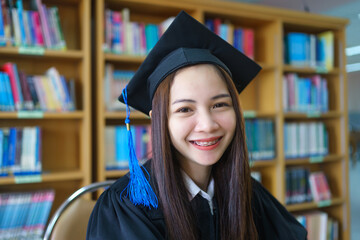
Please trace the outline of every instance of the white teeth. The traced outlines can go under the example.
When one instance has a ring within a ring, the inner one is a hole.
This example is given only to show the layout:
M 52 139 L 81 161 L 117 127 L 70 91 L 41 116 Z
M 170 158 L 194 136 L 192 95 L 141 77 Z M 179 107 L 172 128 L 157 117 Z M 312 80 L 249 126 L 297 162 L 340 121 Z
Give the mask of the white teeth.
M 213 145 L 218 142 L 218 139 L 213 141 L 207 142 L 202 142 L 204 141 L 198 142 L 199 141 L 194 141 L 195 144 L 201 146 L 208 146 Z

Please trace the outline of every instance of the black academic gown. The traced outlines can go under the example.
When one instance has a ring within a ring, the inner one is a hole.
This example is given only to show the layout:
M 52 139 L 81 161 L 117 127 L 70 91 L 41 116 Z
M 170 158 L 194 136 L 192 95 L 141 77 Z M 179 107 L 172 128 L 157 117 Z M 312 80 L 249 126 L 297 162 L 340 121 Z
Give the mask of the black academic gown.
M 127 175 L 117 180 L 109 189 L 107 189 L 99 198 L 90 217 L 87 232 L 87 240 L 110 240 L 114 239 L 139 240 L 159 240 L 166 239 L 166 228 L 164 218 L 160 209 L 149 209 L 145 207 L 132 204 L 128 198 L 124 196 L 120 197 L 121 193 L 127 185 L 129 179 Z M 254 217 L 254 221 L 259 235 L 259 240 L 305 240 L 307 235 L 306 231 L 297 221 L 262 185 L 253 179 L 253 189 L 252 208 Z M 218 215 L 215 208 L 214 216 L 209 215 L 204 209 L 210 210 L 207 204 L 200 206 L 196 197 L 191 203 L 197 217 L 197 223 L 202 236 L 202 240 L 219 240 L 219 228 Z M 207 214 L 211 217 L 206 221 L 199 219 Z

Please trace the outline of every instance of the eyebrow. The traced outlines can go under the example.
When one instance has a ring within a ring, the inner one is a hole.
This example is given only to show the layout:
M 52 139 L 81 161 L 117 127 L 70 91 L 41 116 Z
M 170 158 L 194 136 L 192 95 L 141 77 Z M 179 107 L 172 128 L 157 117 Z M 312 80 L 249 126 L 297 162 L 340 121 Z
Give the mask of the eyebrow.
M 172 104 L 172 105 L 178 103 L 185 102 L 189 102 L 194 103 L 195 101 L 196 100 L 188 99 L 177 99 L 179 100 L 175 100 Z M 211 98 L 211 100 L 215 100 L 220 98 L 224 98 L 231 97 L 229 93 L 228 95 L 227 93 L 225 94 L 220 94 L 215 96 Z

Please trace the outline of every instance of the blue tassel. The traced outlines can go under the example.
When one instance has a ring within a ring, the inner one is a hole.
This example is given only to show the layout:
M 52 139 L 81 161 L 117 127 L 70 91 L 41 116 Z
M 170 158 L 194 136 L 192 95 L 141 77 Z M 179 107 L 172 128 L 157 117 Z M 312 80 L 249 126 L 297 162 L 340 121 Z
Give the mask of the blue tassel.
M 126 105 L 126 116 L 125 123 L 127 128 L 129 155 L 129 163 L 130 179 L 127 187 L 123 190 L 127 189 L 127 195 L 132 203 L 136 205 L 143 205 L 150 208 L 158 208 L 158 200 L 151 186 L 145 176 L 138 162 L 134 148 L 132 133 L 130 129 L 130 108 L 127 102 L 127 87 L 125 87 L 122 92 L 123 98 Z M 144 167 L 143 168 L 147 173 L 149 177 L 149 174 Z

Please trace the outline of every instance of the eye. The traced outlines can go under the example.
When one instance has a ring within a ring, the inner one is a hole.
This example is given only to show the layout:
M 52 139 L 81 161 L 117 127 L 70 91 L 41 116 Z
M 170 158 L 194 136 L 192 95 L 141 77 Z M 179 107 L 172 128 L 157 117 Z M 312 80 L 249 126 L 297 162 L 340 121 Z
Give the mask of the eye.
M 182 107 L 178 109 L 177 108 L 176 112 L 183 113 L 191 112 L 191 109 L 188 107 Z
M 214 110 L 215 108 L 228 107 L 230 106 L 230 104 L 225 102 L 220 102 L 213 105 Z

